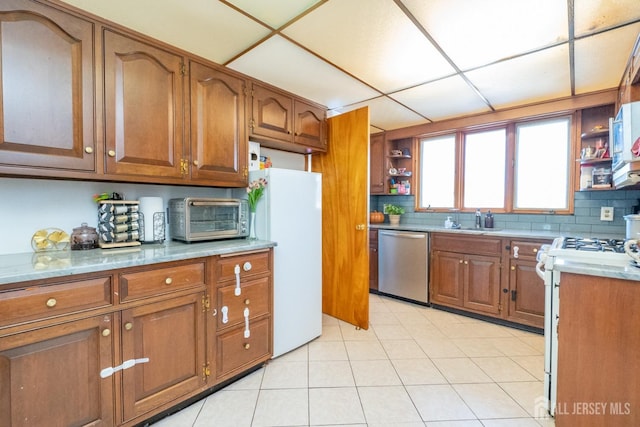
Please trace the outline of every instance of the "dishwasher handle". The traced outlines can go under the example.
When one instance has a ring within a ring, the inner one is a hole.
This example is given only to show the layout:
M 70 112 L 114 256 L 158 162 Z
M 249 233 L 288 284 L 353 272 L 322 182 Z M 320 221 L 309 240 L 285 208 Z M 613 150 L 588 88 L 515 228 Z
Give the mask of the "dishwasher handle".
M 427 234 L 425 233 L 403 233 L 384 231 L 379 231 L 379 234 L 382 235 L 396 237 L 414 239 L 422 239 L 426 238 Z

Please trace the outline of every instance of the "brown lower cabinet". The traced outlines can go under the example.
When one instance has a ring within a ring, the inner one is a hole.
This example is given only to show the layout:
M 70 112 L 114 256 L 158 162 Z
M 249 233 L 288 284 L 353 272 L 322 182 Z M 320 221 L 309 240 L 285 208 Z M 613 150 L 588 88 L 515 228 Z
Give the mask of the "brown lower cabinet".
M 535 272 L 536 254 L 541 245 L 550 241 L 538 239 L 522 239 L 514 240 L 484 235 L 479 236 L 447 233 L 431 233 L 430 301 L 435 304 L 498 318 L 511 322 L 542 329 L 544 325 L 544 287 L 542 281 Z M 502 267 L 508 264 L 508 269 Z
M 92 426 L 135 425 L 258 365 L 271 358 L 272 349 L 272 250 L 163 263 L 91 274 L 12 284 L 0 290 L 0 426 L 12 427 L 40 425 L 55 426 Z M 236 295 L 236 280 L 220 280 L 220 264 L 238 265 L 240 295 Z M 222 319 L 222 306 L 216 305 L 216 299 L 227 307 L 226 321 Z M 245 318 L 245 307 L 250 314 Z
M 560 298 L 558 329 L 557 401 L 555 423 L 558 427 L 575 426 L 587 427 L 598 426 L 634 427 L 640 425 L 640 338 L 637 309 L 640 305 L 640 289 L 637 281 L 573 274 L 562 272 L 559 288 Z

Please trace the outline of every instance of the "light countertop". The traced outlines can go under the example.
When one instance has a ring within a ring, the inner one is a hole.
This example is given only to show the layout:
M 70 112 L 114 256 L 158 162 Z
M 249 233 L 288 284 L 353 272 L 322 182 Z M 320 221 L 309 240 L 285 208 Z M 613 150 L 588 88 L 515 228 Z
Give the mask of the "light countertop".
M 460 229 L 447 229 L 442 226 L 425 225 L 417 224 L 406 224 L 402 223 L 397 226 L 393 226 L 387 223 L 381 223 L 377 224 L 370 224 L 370 229 L 380 229 L 404 231 L 431 232 L 436 232 L 458 234 L 464 234 L 503 237 L 528 238 L 547 239 L 551 240 L 562 235 L 561 233 L 549 231 L 538 231 L 511 229 L 501 229 L 495 228 L 491 229 L 483 228 L 478 229 L 465 227 Z
M 33 252 L 4 255 L 0 255 L 0 288 L 4 284 L 45 279 L 56 277 L 95 272 L 173 261 L 264 249 L 276 246 L 275 242 L 262 240 L 232 239 L 207 242 L 196 242 L 188 244 L 174 241 L 166 241 L 161 244 L 143 244 L 139 246 L 124 248 L 83 250 L 77 251 L 66 250 L 62 251 L 38 252 Z

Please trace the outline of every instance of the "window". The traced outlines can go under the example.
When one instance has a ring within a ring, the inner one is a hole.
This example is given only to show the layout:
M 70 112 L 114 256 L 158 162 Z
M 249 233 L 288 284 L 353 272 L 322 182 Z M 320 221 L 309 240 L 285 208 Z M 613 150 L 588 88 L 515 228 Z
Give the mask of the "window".
M 570 206 L 571 138 L 571 116 L 564 116 L 551 119 L 512 123 L 480 131 L 473 131 L 422 138 L 420 142 L 419 171 L 419 196 L 417 209 L 458 209 L 471 212 L 477 208 L 490 209 L 496 212 L 514 212 L 569 211 Z

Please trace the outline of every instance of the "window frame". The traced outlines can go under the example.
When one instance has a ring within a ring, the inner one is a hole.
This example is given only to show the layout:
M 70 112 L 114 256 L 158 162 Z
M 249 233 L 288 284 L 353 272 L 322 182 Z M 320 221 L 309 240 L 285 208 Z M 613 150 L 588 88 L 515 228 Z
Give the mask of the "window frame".
M 576 131 L 577 111 L 564 111 L 546 115 L 520 118 L 501 122 L 496 122 L 456 129 L 451 129 L 420 135 L 415 138 L 415 152 L 418 154 L 416 158 L 415 207 L 415 212 L 450 212 L 454 210 L 460 212 L 474 212 L 476 208 L 485 209 L 485 207 L 464 207 L 464 143 L 466 134 L 501 129 L 505 129 L 505 193 L 504 208 L 500 209 L 490 208 L 493 213 L 540 214 L 554 214 L 569 215 L 574 213 L 574 199 L 573 195 L 575 186 L 576 164 L 574 160 L 577 140 Z M 515 197 L 516 157 L 516 125 L 562 119 L 567 118 L 569 122 L 568 147 L 569 151 L 567 169 L 567 209 L 544 209 L 518 208 L 514 207 Z M 420 199 L 422 180 L 421 166 L 422 144 L 423 139 L 446 136 L 447 135 L 455 135 L 455 160 L 454 207 L 420 207 Z

